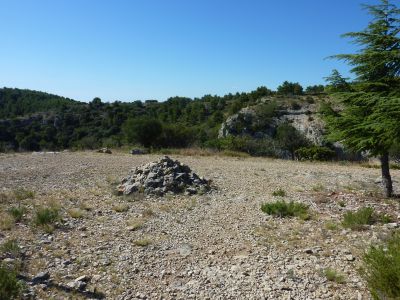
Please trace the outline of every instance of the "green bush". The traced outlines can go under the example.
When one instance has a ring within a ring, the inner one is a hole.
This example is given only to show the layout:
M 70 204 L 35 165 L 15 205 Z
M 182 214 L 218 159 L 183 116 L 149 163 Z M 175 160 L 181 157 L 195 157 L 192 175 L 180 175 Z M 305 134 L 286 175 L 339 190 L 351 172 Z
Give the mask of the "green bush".
M 374 299 L 400 299 L 400 235 L 397 231 L 384 245 L 375 246 L 371 246 L 364 256 L 363 259 L 363 266 L 360 272 L 366 281 L 371 294 Z
M 284 201 L 275 201 L 277 202 L 266 203 L 261 206 L 261 210 L 267 214 L 283 218 L 286 217 L 298 217 L 304 220 L 308 220 L 310 217 L 309 211 L 309 207 L 302 203 L 297 203 L 292 201 L 288 203 Z
M 229 136 L 229 137 L 211 140 L 205 143 L 204 146 L 207 148 L 215 149 L 221 151 L 227 150 L 231 151 L 244 152 L 254 156 L 269 156 L 274 157 L 278 156 L 277 151 L 276 142 L 271 139 L 255 139 L 247 136 L 239 137 Z
M 19 297 L 22 291 L 22 285 L 17 279 L 17 275 L 15 271 L 3 265 L 0 265 L 0 299 L 19 299 Z
M 52 224 L 56 222 L 59 218 L 59 214 L 58 209 L 55 208 L 41 207 L 36 212 L 34 223 L 39 226 Z
M 299 160 L 324 161 L 331 160 L 336 156 L 335 151 L 332 150 L 326 147 L 316 146 L 312 146 L 310 147 L 304 147 L 300 148 L 295 151 L 295 155 Z
M 356 212 L 353 212 L 349 211 L 345 213 L 344 218 L 342 222 L 343 227 L 352 229 L 353 230 L 359 230 L 363 229 L 365 225 L 370 225 L 374 223 L 375 222 L 374 215 L 374 209 L 370 207 L 359 208 Z

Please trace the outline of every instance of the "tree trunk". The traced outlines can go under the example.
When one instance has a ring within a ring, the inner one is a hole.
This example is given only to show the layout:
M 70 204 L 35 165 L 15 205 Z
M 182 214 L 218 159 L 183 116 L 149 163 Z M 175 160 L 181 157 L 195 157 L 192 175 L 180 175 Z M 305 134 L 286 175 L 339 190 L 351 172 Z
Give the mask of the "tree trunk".
M 393 192 L 392 181 L 389 168 L 389 156 L 387 152 L 380 157 L 381 165 L 382 179 L 382 183 L 386 197 L 391 197 L 393 196 Z

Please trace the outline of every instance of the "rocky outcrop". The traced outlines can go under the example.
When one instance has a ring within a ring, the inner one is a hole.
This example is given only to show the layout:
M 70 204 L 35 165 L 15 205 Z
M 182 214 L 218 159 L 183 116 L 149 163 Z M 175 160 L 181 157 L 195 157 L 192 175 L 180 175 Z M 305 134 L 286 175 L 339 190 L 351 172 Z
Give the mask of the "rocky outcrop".
M 256 138 L 273 137 L 279 124 L 285 123 L 289 123 L 299 131 L 304 134 L 306 138 L 316 145 L 321 145 L 324 131 L 324 123 L 319 118 L 316 113 L 316 104 L 306 104 L 299 109 L 280 109 L 276 111 L 275 116 L 268 121 L 264 120 L 262 116 L 257 112 L 258 106 L 248 107 L 242 109 L 237 113 L 227 118 L 220 128 L 218 137 L 221 138 L 231 136 L 249 135 Z
M 189 166 L 183 164 L 176 160 L 173 160 L 167 156 L 166 156 L 156 162 L 153 162 L 137 168 L 133 169 L 129 175 L 123 179 L 121 185 L 118 186 L 119 193 L 127 195 L 136 192 L 141 192 L 147 194 L 153 194 L 162 196 L 166 193 L 170 192 L 175 194 L 180 193 L 192 194 L 208 192 L 210 189 L 209 181 L 192 172 Z

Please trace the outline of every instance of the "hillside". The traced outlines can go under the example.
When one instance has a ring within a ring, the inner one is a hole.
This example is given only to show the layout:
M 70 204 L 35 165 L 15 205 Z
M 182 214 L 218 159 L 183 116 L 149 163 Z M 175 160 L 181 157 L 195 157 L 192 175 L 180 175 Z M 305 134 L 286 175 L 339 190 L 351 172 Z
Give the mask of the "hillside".
M 18 89 L 16 88 L 2 88 L 0 91 L 0 119 L 9 119 L 17 117 L 23 117 L 30 114 L 56 112 L 69 107 L 83 105 L 83 103 L 67 98 L 42 92 L 38 91 Z
M 308 119 L 314 118 L 319 105 L 327 96 L 323 94 L 289 95 L 279 94 L 261 86 L 257 90 L 247 93 L 228 94 L 222 97 L 207 95 L 201 98 L 172 97 L 163 102 L 152 100 L 143 101 L 103 103 L 98 97 L 88 104 L 57 96 L 34 91 L 3 88 L 0 92 L 0 150 L 26 150 L 30 151 L 47 150 L 58 150 L 67 148 L 90 149 L 101 147 L 118 147 L 125 144 L 141 144 L 148 147 L 159 148 L 196 146 L 222 149 L 227 146 L 221 143 L 221 128 L 243 109 L 250 108 L 257 113 L 259 122 L 250 126 L 265 132 L 272 124 L 273 129 L 268 136 L 247 135 L 246 132 L 237 132 L 236 137 L 250 136 L 260 148 L 266 148 L 262 144 L 264 139 L 275 140 L 278 123 L 273 124 L 269 120 L 281 116 L 287 112 L 292 115 L 304 112 Z M 257 150 L 234 147 L 228 150 L 243 151 L 257 155 Z M 150 128 L 160 128 L 151 136 L 147 136 L 142 132 L 148 132 Z M 307 135 L 308 129 L 300 126 L 296 129 Z M 294 123 L 290 118 L 279 123 Z M 310 142 L 315 143 L 315 139 L 311 138 Z

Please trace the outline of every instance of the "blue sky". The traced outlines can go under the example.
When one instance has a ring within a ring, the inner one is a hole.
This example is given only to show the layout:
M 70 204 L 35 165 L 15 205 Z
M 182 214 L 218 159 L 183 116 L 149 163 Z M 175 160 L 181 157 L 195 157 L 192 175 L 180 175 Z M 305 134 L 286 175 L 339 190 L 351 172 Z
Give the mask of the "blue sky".
M 262 85 L 274 89 L 285 80 L 300 82 L 303 86 L 324 83 L 323 78 L 336 68 L 347 76 L 349 68 L 345 64 L 324 58 L 332 54 L 354 52 L 356 48 L 345 39 L 339 38 L 342 33 L 361 30 L 368 24 L 369 17 L 359 3 L 377 3 L 378 0 L 283 0 L 279 1 L 265 0 L 110 0 L 0 0 L 0 86 L 25 88 L 49 92 L 83 101 L 89 101 L 97 96 L 106 101 L 132 101 L 138 99 L 157 99 L 162 101 L 171 96 L 201 97 L 205 94 L 222 95 L 231 92 L 251 91 Z

